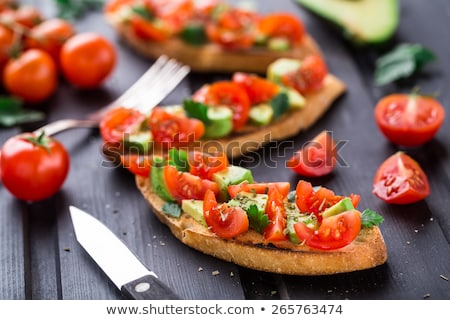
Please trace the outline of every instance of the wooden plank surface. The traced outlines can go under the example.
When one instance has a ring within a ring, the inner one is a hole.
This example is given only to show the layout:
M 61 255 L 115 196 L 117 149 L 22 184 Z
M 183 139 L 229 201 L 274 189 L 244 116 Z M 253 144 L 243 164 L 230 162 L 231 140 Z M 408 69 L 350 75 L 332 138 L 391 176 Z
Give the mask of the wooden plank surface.
M 406 150 L 422 165 L 430 180 L 432 192 L 429 198 L 414 205 L 402 206 L 387 205 L 371 194 L 372 179 L 378 165 L 398 149 L 380 135 L 373 119 L 373 109 L 377 100 L 385 95 L 396 91 L 407 92 L 415 85 L 420 85 L 424 92 L 440 91 L 440 98 L 448 112 L 450 95 L 446 89 L 450 84 L 450 66 L 444 62 L 450 53 L 446 38 L 448 4 L 446 0 L 435 0 L 432 6 L 418 0 L 402 1 L 401 23 L 394 41 L 387 48 L 365 49 L 352 47 L 330 26 L 289 0 L 271 1 L 258 1 L 261 11 L 287 10 L 301 16 L 310 32 L 322 47 L 330 70 L 348 84 L 348 91 L 315 126 L 293 138 L 292 142 L 272 143 L 254 154 L 254 158 L 235 159 L 235 163 L 251 167 L 258 181 L 290 181 L 294 186 L 300 177 L 284 167 L 284 162 L 294 151 L 324 129 L 332 131 L 334 139 L 343 143 L 339 152 L 342 162 L 331 176 L 312 180 L 314 184 L 327 186 L 343 194 L 356 192 L 362 195 L 361 208 L 369 207 L 386 217 L 381 229 L 385 238 L 389 255 L 387 264 L 375 269 L 335 276 L 317 277 L 281 276 L 240 268 L 197 252 L 179 243 L 155 217 L 135 187 L 132 175 L 105 162 L 100 153 L 101 140 L 96 130 L 80 129 L 58 135 L 71 155 L 71 170 L 63 189 L 51 199 L 33 204 L 17 201 L 0 185 L 0 299 L 121 299 L 120 293 L 75 240 L 68 212 L 68 205 L 74 205 L 86 210 L 106 224 L 165 282 L 185 299 L 378 299 L 450 299 L 450 283 L 444 279 L 450 277 L 450 225 L 449 206 L 450 166 L 448 160 L 450 127 L 447 120 L 435 139 L 422 147 Z M 63 82 L 58 91 L 45 106 L 49 120 L 71 117 L 81 117 L 115 99 L 152 64 L 119 41 L 98 12 L 94 12 L 77 21 L 77 31 L 94 30 L 105 35 L 116 44 L 119 56 L 117 70 L 101 89 L 85 92 L 75 89 Z M 427 67 L 424 73 L 403 84 L 376 88 L 372 81 L 374 61 L 382 53 L 400 42 L 416 42 L 429 46 L 441 60 Z M 192 74 L 165 100 L 164 104 L 178 103 L 205 82 L 230 77 L 224 74 Z M 19 128 L 0 129 L 0 144 L 16 132 L 33 130 L 33 125 Z M 45 7 L 48 14 L 54 13 L 51 0 L 45 0 Z

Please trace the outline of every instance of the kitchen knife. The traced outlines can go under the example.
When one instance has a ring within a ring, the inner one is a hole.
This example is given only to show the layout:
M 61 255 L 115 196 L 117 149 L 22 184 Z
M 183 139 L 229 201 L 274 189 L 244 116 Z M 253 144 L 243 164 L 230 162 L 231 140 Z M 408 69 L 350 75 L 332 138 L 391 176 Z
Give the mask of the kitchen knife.
M 180 299 L 177 295 L 157 278 L 156 274 L 143 265 L 140 261 L 126 246 L 122 241 L 118 238 L 102 223 L 89 214 L 71 205 L 69 208 L 76 237 L 78 241 L 111 280 L 121 291 L 124 296 L 130 299 L 145 300 L 173 300 Z

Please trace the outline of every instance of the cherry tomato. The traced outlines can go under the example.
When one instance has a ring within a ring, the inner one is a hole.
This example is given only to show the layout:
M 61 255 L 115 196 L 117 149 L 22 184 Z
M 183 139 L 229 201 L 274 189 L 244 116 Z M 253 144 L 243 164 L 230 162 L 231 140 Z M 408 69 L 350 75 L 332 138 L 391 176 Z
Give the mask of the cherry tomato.
M 279 91 L 279 87 L 274 83 L 256 75 L 241 72 L 237 72 L 233 74 L 233 82 L 237 83 L 242 86 L 249 96 L 251 105 L 256 105 L 262 103 L 267 102 L 273 98 Z
M 46 20 L 32 28 L 27 35 L 25 42 L 26 47 L 40 49 L 45 51 L 51 55 L 57 65 L 59 65 L 59 57 L 61 48 L 65 41 L 75 34 L 75 30 L 72 24 L 65 20 L 56 18 Z
M 200 88 L 193 96 L 193 101 L 201 102 L 207 105 L 216 106 L 226 106 L 232 109 L 233 114 L 232 118 L 233 122 L 233 130 L 239 130 L 247 123 L 250 110 L 250 99 L 246 91 L 239 85 L 231 81 L 218 81 L 210 85 L 206 85 Z
M 14 196 L 22 200 L 31 201 L 36 201 L 46 199 L 53 195 L 60 189 L 64 182 L 69 171 L 70 162 L 68 153 L 62 144 L 53 138 L 42 135 L 38 136 L 32 133 L 25 133 L 12 137 L 5 142 L 1 150 L 0 165 L 2 169 L 0 173 L 3 184 Z
M 194 175 L 198 176 L 204 179 L 212 180 L 213 174 L 217 172 L 221 171 L 227 168 L 229 163 L 226 154 L 222 153 L 218 154 L 208 154 L 201 152 L 197 151 L 193 151 L 190 155 L 189 166 L 190 164 L 190 173 Z
M 258 31 L 263 35 L 268 38 L 284 38 L 288 40 L 292 44 L 299 44 L 302 40 L 305 33 L 305 28 L 302 22 L 295 16 L 289 13 L 279 12 L 281 13 L 271 13 L 266 15 L 259 21 L 258 26 Z
M 306 177 L 318 177 L 326 175 L 332 172 L 336 164 L 336 147 L 331 135 L 327 131 L 323 131 L 315 137 L 292 156 L 287 162 L 287 167 L 299 174 Z
M 216 197 L 213 191 L 207 190 L 204 197 L 203 208 L 203 214 L 206 224 L 209 226 L 210 230 L 221 238 L 228 239 L 235 237 L 249 230 L 249 222 L 247 214 L 242 208 L 238 207 L 230 206 L 224 203 L 220 205 L 216 202 Z
M 298 238 L 310 247 L 325 250 L 332 250 L 344 247 L 352 242 L 359 234 L 361 227 L 361 215 L 359 211 L 355 210 L 351 210 L 323 219 L 317 231 L 308 227 L 302 222 L 297 223 L 294 225 L 294 229 Z
M 153 108 L 153 111 L 149 118 L 149 125 L 155 142 L 165 149 L 175 147 L 186 146 L 199 139 L 204 135 L 205 129 L 204 124 L 200 120 L 173 114 L 166 111 L 160 107 Z
M 10 59 L 5 66 L 3 72 L 3 78 L 4 84 L 7 90 L 14 95 L 18 96 L 28 102 L 33 103 L 42 102 L 51 96 L 56 89 L 58 82 L 58 75 L 56 66 L 50 55 L 44 51 L 37 49 L 30 49 L 21 53 L 19 57 L 15 59 Z
M 445 111 L 442 105 L 433 97 L 422 96 L 415 94 L 393 94 L 385 97 L 377 103 L 374 114 L 376 122 L 381 131 L 389 141 L 399 145 L 410 146 L 418 146 L 432 139 L 443 123 L 445 116 Z
M 135 3 L 137 1 L 133 0 L 108 0 L 110 1 L 106 1 L 104 7 L 103 6 L 103 11 L 108 14 L 114 13 L 125 7 L 127 7 Z
M 230 185 L 228 188 L 228 192 L 231 198 L 235 198 L 239 192 L 253 192 L 259 194 L 267 194 L 273 189 L 277 189 L 280 194 L 285 198 L 289 194 L 290 190 L 290 182 L 279 182 L 257 183 L 248 183 L 244 182 L 237 185 Z
M 0 71 L 2 71 L 4 66 L 10 57 L 11 56 L 11 52 L 14 42 L 14 33 L 8 28 L 4 26 L 0 25 Z
M 88 32 L 75 34 L 65 42 L 61 49 L 60 56 L 61 68 L 64 75 L 70 83 L 81 88 L 93 88 L 97 87 L 110 75 L 114 68 L 116 63 L 116 50 L 109 40 L 96 33 Z
M 219 194 L 220 189 L 217 183 L 212 181 L 195 176 L 187 172 L 180 172 L 174 167 L 169 165 L 164 167 L 164 178 L 169 192 L 173 197 L 176 201 L 180 203 L 184 199 L 190 199 L 203 200 L 207 191 L 208 190 L 212 191 L 215 195 Z
M 297 185 L 296 190 L 296 202 L 297 206 L 302 213 L 313 213 L 317 218 L 320 223 L 322 219 L 322 212 L 328 208 L 332 206 L 344 198 L 344 196 L 337 195 L 331 190 L 324 187 L 321 187 L 314 189 L 310 183 L 304 180 L 300 180 Z M 352 202 L 353 206 L 356 208 L 360 200 L 360 196 L 355 194 L 351 194 L 348 196 Z
M 256 34 L 255 31 L 255 23 L 260 19 L 259 15 L 253 12 L 244 10 L 237 8 L 231 8 L 223 12 L 222 12 L 216 20 L 210 21 L 206 27 L 206 32 L 209 39 L 213 42 L 218 44 L 223 48 L 229 50 L 241 50 L 250 48 L 254 43 Z
M 286 236 L 284 233 L 286 226 L 286 213 L 283 201 L 284 201 L 285 197 L 277 188 L 271 188 L 268 193 L 268 200 L 266 208 L 266 212 L 269 218 L 270 223 L 264 230 L 264 236 L 266 240 L 271 241 L 281 241 L 286 240 Z
M 42 15 L 40 11 L 36 7 L 29 5 L 21 5 L 15 10 L 7 10 L 1 14 L 2 20 L 7 21 L 11 21 L 29 29 L 37 25 L 43 21 Z
M 383 162 L 377 170 L 373 182 L 373 193 L 378 197 L 388 203 L 397 204 L 410 204 L 421 200 L 427 197 L 430 193 L 430 186 L 426 175 L 418 163 L 408 155 L 402 152 L 397 152 Z
M 149 40 L 158 42 L 162 42 L 168 39 L 171 35 L 168 31 L 163 22 L 157 23 L 154 21 L 150 21 L 144 18 L 139 15 L 133 15 L 130 20 L 130 24 L 136 36 L 144 40 Z
M 303 60 L 299 69 L 293 72 L 288 73 L 284 75 L 281 79 L 282 83 L 287 86 L 294 88 L 298 91 L 303 94 L 313 92 L 321 88 L 325 78 L 328 73 L 328 69 L 324 60 L 320 56 L 316 55 L 309 55 Z
M 150 174 L 152 164 L 152 160 L 151 156 L 128 153 L 120 156 L 122 165 L 124 168 L 128 169 L 131 173 L 148 178 Z
M 137 131 L 141 125 L 146 119 L 146 116 L 138 110 L 129 108 L 122 107 L 118 107 L 111 110 L 106 113 L 101 120 L 99 125 L 100 131 L 102 137 L 105 142 L 123 142 L 125 134 L 131 134 Z
M 169 1 L 165 0 L 147 0 L 147 5 L 156 16 L 165 22 L 168 26 L 168 28 L 172 34 L 179 32 L 186 24 L 189 19 L 193 16 L 194 12 L 194 1 L 190 0 L 173 0 Z

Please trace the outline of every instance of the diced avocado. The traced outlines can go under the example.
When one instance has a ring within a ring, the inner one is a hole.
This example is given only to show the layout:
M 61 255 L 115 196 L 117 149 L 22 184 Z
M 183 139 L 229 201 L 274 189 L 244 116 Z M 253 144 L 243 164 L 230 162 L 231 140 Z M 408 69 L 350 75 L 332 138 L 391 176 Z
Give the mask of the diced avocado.
M 181 105 L 171 105 L 169 106 L 165 106 L 164 109 L 167 112 L 174 115 L 185 116 L 186 114 L 184 107 Z
M 305 98 L 296 90 L 293 88 L 282 86 L 280 90 L 286 93 L 288 97 L 289 107 L 291 109 L 300 109 L 304 107 L 306 102 Z
M 325 0 L 297 0 L 301 5 L 339 27 L 342 31 L 345 37 L 356 43 L 363 44 L 380 44 L 390 39 L 396 31 L 399 21 L 399 16 L 400 12 L 398 0 L 369 0 L 347 1 Z
M 270 38 L 267 43 L 267 46 L 269 50 L 276 51 L 286 51 L 290 49 L 290 43 L 288 39 L 284 37 L 273 37 L 275 38 Z
M 208 40 L 208 39 L 206 34 L 204 25 L 200 23 L 193 23 L 186 25 L 183 29 L 180 34 L 181 38 L 187 43 L 191 45 L 200 45 L 205 44 Z
M 272 106 L 268 104 L 261 104 L 253 106 L 252 106 L 249 113 L 249 118 L 251 122 L 257 125 L 265 125 L 270 123 L 273 117 L 274 112 Z
M 281 77 L 287 73 L 296 72 L 301 66 L 301 61 L 297 59 L 289 58 L 279 58 L 270 64 L 267 69 L 267 78 L 271 81 L 281 84 Z
M 317 221 L 314 215 L 309 215 L 301 214 L 297 207 L 294 203 L 286 202 L 285 207 L 287 219 L 287 224 L 288 236 L 291 242 L 298 244 L 301 243 L 296 234 L 294 227 L 295 223 L 301 222 L 305 223 L 308 227 L 315 228 L 317 227 Z
M 266 194 L 258 194 L 250 192 L 239 192 L 234 199 L 230 200 L 228 203 L 232 206 L 238 206 L 245 210 L 246 211 L 248 211 L 251 205 L 256 205 L 260 214 L 264 214 L 265 212 L 268 199 L 268 195 Z
M 354 210 L 354 207 L 350 199 L 351 198 L 345 198 L 343 199 L 332 206 L 328 208 L 324 211 L 322 213 L 322 217 L 325 218 L 333 216 L 347 211 Z
M 230 197 L 228 193 L 228 186 L 238 184 L 245 181 L 251 184 L 254 180 L 252 174 L 250 170 L 242 167 L 232 165 L 221 171 L 217 172 L 213 174 L 213 180 L 218 184 L 220 189 L 219 200 L 223 202 L 228 201 Z
M 150 173 L 150 178 L 152 187 L 155 191 L 158 196 L 166 201 L 174 202 L 175 200 L 167 188 L 164 177 L 164 170 L 165 164 L 163 158 L 154 157 L 152 167 Z
M 139 131 L 132 134 L 126 135 L 123 141 L 124 145 L 124 149 L 127 153 L 131 153 L 135 151 L 139 153 L 148 153 L 153 147 L 151 131 L 147 130 Z
M 203 200 L 196 200 L 190 199 L 188 200 L 182 200 L 182 204 L 181 205 L 182 211 L 183 211 L 188 214 L 194 219 L 198 222 L 207 227 L 207 225 L 204 219 L 203 212 Z
M 204 138 L 218 138 L 223 137 L 229 134 L 232 130 L 233 125 L 232 122 L 232 111 L 230 108 L 223 106 L 217 106 L 213 107 L 208 107 L 207 113 L 207 117 L 210 123 L 205 126 L 205 133 Z

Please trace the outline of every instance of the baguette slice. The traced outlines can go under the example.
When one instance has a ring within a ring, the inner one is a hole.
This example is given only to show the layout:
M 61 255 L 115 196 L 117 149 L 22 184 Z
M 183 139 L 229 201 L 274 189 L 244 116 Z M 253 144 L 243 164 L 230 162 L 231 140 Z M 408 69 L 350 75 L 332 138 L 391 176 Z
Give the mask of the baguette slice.
M 149 179 L 136 175 L 136 182 L 137 186 L 149 204 L 153 212 L 162 223 L 168 226 L 175 237 L 188 246 L 207 254 L 236 264 L 248 268 L 273 273 L 293 275 L 325 275 L 343 273 L 372 268 L 382 264 L 387 260 L 387 252 L 383 237 L 378 227 L 374 227 L 370 229 L 363 229 L 357 238 L 349 245 L 338 250 L 328 251 L 315 250 L 303 245 L 296 245 L 286 242 L 282 249 L 264 244 L 263 236 L 253 231 L 248 232 L 232 240 L 225 240 L 218 237 L 187 214 L 183 213 L 180 218 L 170 217 L 162 212 L 163 200 L 157 196 L 153 190 Z
M 193 71 L 200 72 L 233 72 L 238 71 L 264 74 L 268 65 L 279 58 L 290 58 L 301 59 L 313 53 L 323 56 L 319 46 L 311 36 L 307 34 L 299 46 L 287 51 L 275 51 L 262 48 L 254 48 L 243 51 L 227 51 L 222 49 L 216 44 L 208 44 L 199 46 L 189 45 L 177 38 L 172 38 L 162 42 L 147 41 L 137 37 L 129 25 L 119 20 L 112 15 L 107 15 L 106 19 L 123 41 L 128 44 L 136 51 L 145 57 L 152 59 L 156 59 L 162 55 L 166 55 L 190 66 Z

